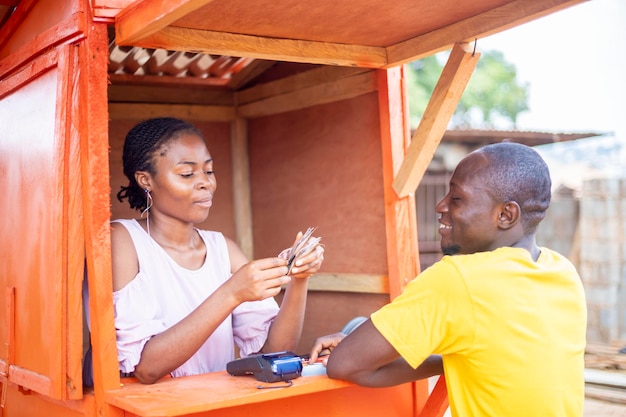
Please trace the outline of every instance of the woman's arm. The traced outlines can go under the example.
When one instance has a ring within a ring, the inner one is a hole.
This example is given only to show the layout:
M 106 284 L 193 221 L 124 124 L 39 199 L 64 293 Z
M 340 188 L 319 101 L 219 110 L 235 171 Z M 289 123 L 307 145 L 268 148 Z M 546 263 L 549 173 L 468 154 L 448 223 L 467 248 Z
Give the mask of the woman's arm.
M 154 383 L 180 366 L 190 358 L 237 306 L 246 301 L 258 300 L 278 295 L 282 285 L 288 282 L 286 261 L 277 257 L 262 259 L 248 263 L 242 267 L 228 280 L 186 317 L 175 325 L 162 332 L 151 337 L 142 350 L 140 360 L 134 370 L 134 375 L 143 383 Z M 112 231 L 112 257 L 114 290 L 120 290 L 138 274 L 138 260 L 130 236 L 124 227 L 120 226 Z
M 264 352 L 274 352 L 286 350 L 295 351 L 299 342 L 302 331 L 308 291 L 308 281 L 310 276 L 319 271 L 324 259 L 324 247 L 318 244 L 311 252 L 296 259 L 290 273 L 293 278 L 286 288 L 279 312 L 272 325 L 266 342 L 262 350 Z M 298 232 L 294 243 L 301 239 L 302 233 Z
M 319 270 L 323 261 L 324 249 L 320 244 L 313 251 L 297 259 L 291 271 L 291 281 L 287 284 L 279 311 L 271 326 L 267 339 L 261 351 L 266 352 L 275 352 L 287 350 L 296 350 L 302 331 L 308 288 L 308 278 Z M 234 242 L 228 240 L 229 249 L 232 267 L 236 268 L 248 261 L 245 256 Z M 294 240 L 297 241 L 303 235 L 300 231 Z

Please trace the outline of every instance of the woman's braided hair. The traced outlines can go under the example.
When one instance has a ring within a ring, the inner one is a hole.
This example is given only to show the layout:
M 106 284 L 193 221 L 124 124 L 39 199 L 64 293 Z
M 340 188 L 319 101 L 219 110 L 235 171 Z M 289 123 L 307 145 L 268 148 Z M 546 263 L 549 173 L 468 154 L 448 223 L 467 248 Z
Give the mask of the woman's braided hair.
M 121 190 L 117 193 L 117 197 L 120 202 L 127 198 L 131 208 L 143 211 L 147 206 L 147 199 L 145 191 L 140 187 L 135 178 L 135 172 L 144 170 L 154 176 L 155 170 L 153 165 L 155 153 L 172 140 L 177 138 L 182 133 L 190 133 L 195 134 L 204 139 L 202 133 L 194 126 L 180 119 L 169 117 L 147 119 L 134 126 L 128 133 L 125 139 L 123 150 L 123 171 L 129 182 L 129 186 L 122 186 Z

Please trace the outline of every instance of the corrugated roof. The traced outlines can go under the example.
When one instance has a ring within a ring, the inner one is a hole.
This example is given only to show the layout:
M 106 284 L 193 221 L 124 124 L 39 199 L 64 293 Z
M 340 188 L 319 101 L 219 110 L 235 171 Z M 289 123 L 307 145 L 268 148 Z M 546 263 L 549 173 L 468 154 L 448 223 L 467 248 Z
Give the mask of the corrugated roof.
M 244 58 L 177 51 L 169 51 L 162 49 L 149 49 L 138 47 L 118 46 L 112 40 L 109 46 L 109 59 L 108 70 L 109 74 L 116 76 L 124 75 L 154 77 L 167 76 L 172 77 L 202 79 L 207 80 L 207 84 L 218 85 L 226 85 L 234 74 L 240 71 L 252 62 L 253 58 Z

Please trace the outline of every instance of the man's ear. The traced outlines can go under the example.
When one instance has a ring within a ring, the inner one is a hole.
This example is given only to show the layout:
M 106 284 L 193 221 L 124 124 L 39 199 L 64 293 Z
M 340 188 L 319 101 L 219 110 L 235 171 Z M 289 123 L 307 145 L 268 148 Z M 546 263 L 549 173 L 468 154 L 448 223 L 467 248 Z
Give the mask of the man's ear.
M 521 209 L 518 203 L 514 201 L 510 201 L 502 204 L 501 209 L 498 215 L 498 226 L 502 229 L 509 229 L 516 225 L 520 220 L 521 213 Z
M 149 173 L 145 171 L 136 171 L 135 174 L 135 178 L 138 185 L 143 189 L 151 189 L 151 177 Z

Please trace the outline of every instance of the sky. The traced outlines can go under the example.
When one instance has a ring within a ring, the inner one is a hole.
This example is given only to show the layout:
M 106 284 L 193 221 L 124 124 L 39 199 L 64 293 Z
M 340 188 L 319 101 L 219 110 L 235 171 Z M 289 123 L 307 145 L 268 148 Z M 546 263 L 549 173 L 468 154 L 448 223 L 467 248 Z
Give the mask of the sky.
M 477 50 L 500 50 L 507 61 L 515 65 L 519 82 L 529 83 L 529 104 L 530 110 L 519 115 L 517 128 L 521 130 L 560 132 L 611 132 L 618 138 L 626 140 L 626 0 L 590 0 L 503 32 L 478 40 Z
M 535 147 L 545 159 L 551 170 L 554 188 L 563 185 L 580 191 L 586 179 L 604 177 L 626 177 L 626 0 L 591 0 L 477 41 L 477 49 L 482 51 L 497 50 L 503 53 L 506 61 L 515 65 L 519 82 L 529 85 L 529 110 L 519 115 L 516 126 L 520 130 L 556 132 L 603 133 L 604 136 Z

